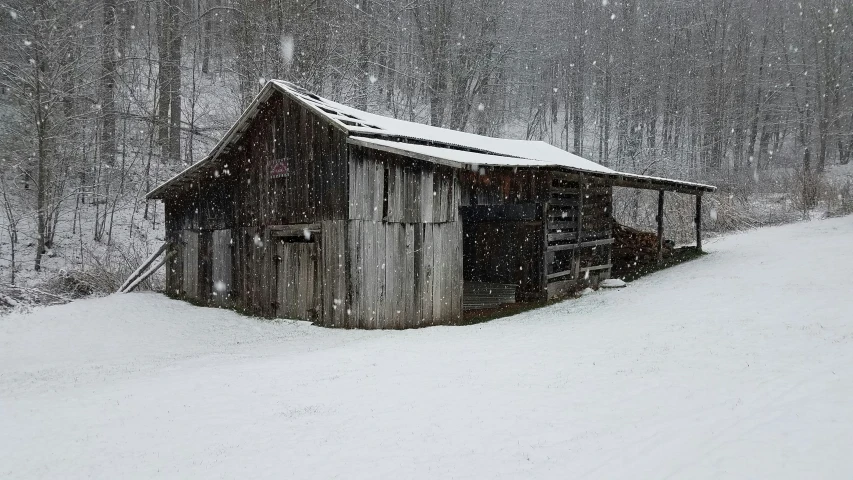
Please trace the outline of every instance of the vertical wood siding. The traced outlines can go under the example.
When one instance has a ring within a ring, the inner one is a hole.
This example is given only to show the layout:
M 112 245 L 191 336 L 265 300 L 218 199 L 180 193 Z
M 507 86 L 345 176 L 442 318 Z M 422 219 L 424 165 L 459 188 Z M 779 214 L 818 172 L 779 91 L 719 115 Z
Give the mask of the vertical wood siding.
M 458 178 L 452 169 L 360 147 L 350 146 L 349 179 L 350 204 L 347 228 L 347 315 L 343 320 L 348 328 L 408 328 L 439 324 L 453 324 L 462 321 L 462 232 L 458 214 L 460 194 Z

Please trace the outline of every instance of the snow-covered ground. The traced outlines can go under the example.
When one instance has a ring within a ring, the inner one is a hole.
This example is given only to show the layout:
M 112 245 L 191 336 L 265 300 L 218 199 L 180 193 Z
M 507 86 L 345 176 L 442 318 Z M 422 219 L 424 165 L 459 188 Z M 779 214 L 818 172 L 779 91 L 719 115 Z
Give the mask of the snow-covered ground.
M 112 295 L 0 318 L 0 477 L 5 478 L 711 478 L 853 478 L 853 286 L 853 216 L 757 230 L 719 239 L 707 245 L 710 255 L 636 281 L 624 289 L 607 290 L 531 312 L 475 326 L 384 332 L 325 330 L 301 322 L 256 320 L 227 311 L 195 307 L 154 294 Z

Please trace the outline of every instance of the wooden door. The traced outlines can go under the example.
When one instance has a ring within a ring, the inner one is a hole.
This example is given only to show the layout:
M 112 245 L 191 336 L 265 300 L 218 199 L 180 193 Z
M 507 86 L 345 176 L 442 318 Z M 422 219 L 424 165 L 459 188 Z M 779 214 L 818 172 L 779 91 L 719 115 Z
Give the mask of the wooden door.
M 320 271 L 318 267 L 318 243 L 311 241 L 300 241 L 289 237 L 277 240 L 274 259 L 275 265 L 275 286 L 276 296 L 275 307 L 276 317 L 306 320 L 317 320 L 320 315 Z
M 198 232 L 190 230 L 183 230 L 183 292 L 185 296 L 191 299 L 198 299 L 198 287 L 199 279 L 198 275 L 199 265 L 199 236 Z

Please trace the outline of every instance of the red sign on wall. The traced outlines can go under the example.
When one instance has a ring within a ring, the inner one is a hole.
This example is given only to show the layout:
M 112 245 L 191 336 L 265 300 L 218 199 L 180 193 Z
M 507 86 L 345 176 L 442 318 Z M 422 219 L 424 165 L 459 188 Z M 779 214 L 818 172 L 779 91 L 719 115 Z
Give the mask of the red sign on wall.
M 270 176 L 273 178 L 280 178 L 286 176 L 287 172 L 287 163 L 286 159 L 281 159 L 272 164 L 270 172 Z

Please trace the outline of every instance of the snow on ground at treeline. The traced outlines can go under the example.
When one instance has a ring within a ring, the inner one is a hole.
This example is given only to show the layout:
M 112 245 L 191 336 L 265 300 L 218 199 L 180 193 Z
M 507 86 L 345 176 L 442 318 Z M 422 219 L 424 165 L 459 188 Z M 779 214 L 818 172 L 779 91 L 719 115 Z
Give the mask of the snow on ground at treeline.
M 0 317 L 0 478 L 593 478 L 852 478 L 853 470 L 853 286 L 853 216 L 756 230 L 717 239 L 707 245 L 709 255 L 633 282 L 627 288 L 603 291 L 481 325 L 398 331 L 351 331 L 322 329 L 303 322 L 258 320 L 222 310 L 195 307 L 154 294 L 115 295 Z

